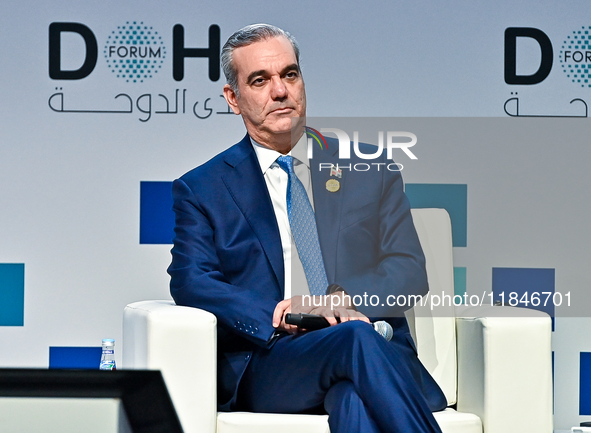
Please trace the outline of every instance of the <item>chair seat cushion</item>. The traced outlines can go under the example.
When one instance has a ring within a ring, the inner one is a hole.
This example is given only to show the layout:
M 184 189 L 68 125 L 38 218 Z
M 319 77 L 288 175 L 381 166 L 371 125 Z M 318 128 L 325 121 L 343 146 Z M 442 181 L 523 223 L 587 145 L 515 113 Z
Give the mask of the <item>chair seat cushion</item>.
M 230 413 L 218 413 L 217 424 L 217 433 L 274 433 L 278 432 L 285 433 L 329 433 L 328 415 L 297 415 L 237 412 Z M 461 413 L 449 408 L 443 411 L 434 413 L 436 419 L 444 433 L 482 433 L 482 425 L 480 420 L 475 414 Z
M 441 428 L 443 433 L 482 433 L 482 424 L 480 419 L 476 414 L 459 412 L 447 407 L 444 411 L 434 412 L 435 418 Z
M 284 433 L 329 433 L 328 419 L 328 415 L 305 415 L 283 414 L 255 413 L 243 412 L 219 412 L 217 420 L 217 433 L 275 433 L 279 432 Z

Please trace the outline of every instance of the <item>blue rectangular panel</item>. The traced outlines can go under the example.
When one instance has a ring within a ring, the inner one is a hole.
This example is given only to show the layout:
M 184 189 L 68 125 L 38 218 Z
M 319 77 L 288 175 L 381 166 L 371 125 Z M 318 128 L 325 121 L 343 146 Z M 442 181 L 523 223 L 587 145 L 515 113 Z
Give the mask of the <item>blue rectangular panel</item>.
M 24 264 L 0 264 L 0 326 L 24 326 Z
M 441 208 L 446 209 L 450 216 L 452 228 L 452 242 L 454 247 L 467 247 L 467 184 L 405 184 L 405 192 L 410 202 L 411 208 Z
M 502 301 L 506 305 L 526 307 L 546 312 L 552 317 L 554 317 L 554 304 L 558 303 L 558 299 L 554 299 L 555 287 L 555 269 L 547 268 L 493 268 L 492 277 L 492 282 L 493 298 L 495 302 Z M 532 297 L 532 293 L 538 293 L 539 301 L 539 305 L 535 305 L 538 300 Z M 565 302 L 564 298 L 561 302 Z
M 579 397 L 579 415 L 591 415 L 591 353 L 587 352 L 580 352 L 580 374 Z
M 49 356 L 49 369 L 99 369 L 102 352 L 102 347 L 50 347 Z
M 142 181 L 140 187 L 140 244 L 171 244 L 174 236 L 174 230 L 175 218 L 172 209 L 172 182 L 164 182 Z

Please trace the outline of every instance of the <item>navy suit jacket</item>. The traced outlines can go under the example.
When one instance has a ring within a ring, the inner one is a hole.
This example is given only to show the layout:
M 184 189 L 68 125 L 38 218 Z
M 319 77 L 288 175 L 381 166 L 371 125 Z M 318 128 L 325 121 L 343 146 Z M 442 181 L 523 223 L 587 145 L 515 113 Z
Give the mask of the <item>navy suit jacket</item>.
M 171 276 L 171 294 L 177 304 L 201 308 L 214 314 L 218 321 L 218 404 L 221 411 L 234 409 L 239 381 L 247 366 L 253 350 L 271 347 L 275 330 L 272 326 L 272 316 L 277 303 L 284 298 L 284 265 L 279 231 L 270 198 L 258 160 L 247 135 L 242 141 L 173 182 L 173 193 L 176 222 L 172 262 L 168 270 Z M 352 155 L 351 160 L 338 160 L 337 140 L 328 140 L 328 149 L 314 148 L 314 155 L 310 162 L 316 218 L 320 243 L 329 284 L 338 283 L 352 296 L 377 295 L 380 302 L 375 306 L 358 305 L 358 309 L 371 318 L 388 317 L 394 328 L 395 339 L 414 347 L 403 312 L 407 307 L 386 306 L 387 295 L 424 295 L 428 290 L 424 258 L 412 220 L 400 173 L 386 169 L 387 160 L 383 157 L 378 160 L 362 160 Z M 329 192 L 324 185 L 330 177 L 330 169 L 319 170 L 320 164 L 339 164 L 342 170 L 339 192 Z M 412 352 L 409 363 L 415 364 L 419 382 L 426 373 Z M 373 147 L 366 153 L 376 152 Z

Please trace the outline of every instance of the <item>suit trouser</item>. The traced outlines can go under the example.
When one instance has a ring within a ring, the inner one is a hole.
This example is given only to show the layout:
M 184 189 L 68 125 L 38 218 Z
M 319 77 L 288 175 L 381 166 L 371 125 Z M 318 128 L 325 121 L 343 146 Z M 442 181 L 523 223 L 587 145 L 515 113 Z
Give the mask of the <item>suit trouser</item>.
M 358 321 L 351 321 L 317 331 L 281 337 L 270 350 L 261 349 L 255 352 L 241 382 L 239 396 L 239 409 L 257 412 L 284 413 L 310 413 L 323 407 L 328 414 L 331 433 L 389 432 L 404 433 L 437 432 L 441 431 L 432 414 L 432 410 L 442 410 L 445 406 L 445 399 L 441 391 L 433 381 L 427 392 L 431 394 L 428 402 L 423 393 L 425 386 L 412 363 L 413 356 L 417 365 L 422 368 L 410 346 L 397 340 L 388 342 L 366 323 Z

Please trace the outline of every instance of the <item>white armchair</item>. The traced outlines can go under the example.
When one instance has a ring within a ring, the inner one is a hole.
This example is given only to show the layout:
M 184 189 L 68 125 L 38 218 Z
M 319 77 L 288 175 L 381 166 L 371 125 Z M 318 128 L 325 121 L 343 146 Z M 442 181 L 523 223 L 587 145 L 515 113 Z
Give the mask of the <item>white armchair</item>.
M 434 414 L 444 433 L 552 433 L 551 320 L 545 313 L 518 308 L 489 306 L 464 308 L 460 314 L 451 306 L 432 308 L 426 305 L 413 308 L 407 316 L 416 342 L 420 358 L 444 391 L 450 407 Z M 247 413 L 243 412 L 217 413 L 216 406 L 216 319 L 211 313 L 195 308 L 177 306 L 171 301 L 141 301 L 125 307 L 123 326 L 123 367 L 130 369 L 161 369 L 185 433 L 299 433 L 329 433 L 327 416 Z M 447 211 L 440 209 L 412 209 L 412 215 L 427 262 L 427 271 L 431 294 L 454 296 L 451 227 Z

